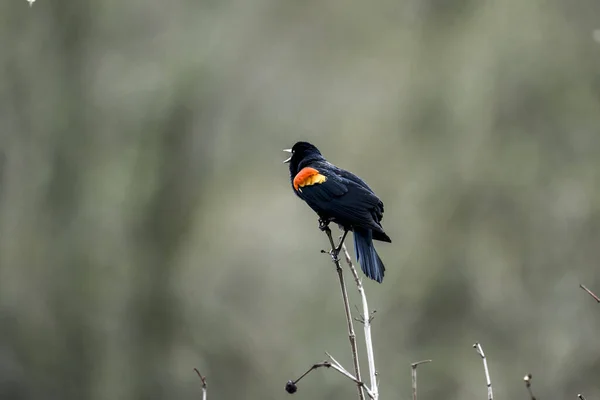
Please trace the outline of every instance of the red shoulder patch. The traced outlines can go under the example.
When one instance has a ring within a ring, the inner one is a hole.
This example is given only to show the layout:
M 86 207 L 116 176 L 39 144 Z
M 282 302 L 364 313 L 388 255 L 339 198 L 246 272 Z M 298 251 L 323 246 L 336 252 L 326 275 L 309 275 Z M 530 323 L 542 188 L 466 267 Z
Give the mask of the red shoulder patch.
M 309 167 L 305 167 L 297 173 L 298 174 L 294 177 L 293 184 L 295 190 L 300 190 L 299 188 L 325 182 L 327 178 L 323 175 L 317 170 L 313 168 Z

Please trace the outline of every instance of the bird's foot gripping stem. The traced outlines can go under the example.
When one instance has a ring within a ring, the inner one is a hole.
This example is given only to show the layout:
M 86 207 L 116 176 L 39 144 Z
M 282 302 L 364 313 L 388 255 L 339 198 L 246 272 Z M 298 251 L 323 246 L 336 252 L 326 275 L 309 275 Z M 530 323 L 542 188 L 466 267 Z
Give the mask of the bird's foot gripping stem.
M 328 251 L 326 250 L 321 250 L 321 253 L 325 254 L 329 254 L 331 257 L 333 262 L 336 263 L 340 261 L 339 256 L 338 258 L 339 252 L 339 251 L 335 249 L 333 249 Z
M 332 256 L 334 256 L 337 258 L 341 250 L 344 243 L 344 241 L 349 231 L 345 229 L 343 234 L 340 239 L 340 241 L 337 247 L 331 251 L 335 254 L 332 254 Z
M 334 262 L 340 261 L 339 260 L 338 256 L 343 246 L 344 242 L 349 230 L 345 229 L 343 234 L 340 238 L 340 243 L 336 246 L 333 239 L 329 225 L 328 227 L 330 221 L 319 219 L 319 228 L 326 233 L 329 238 L 332 247 L 330 251 L 321 250 L 322 254 L 323 253 L 329 254 L 332 258 Z
M 318 223 L 319 221 L 319 228 L 320 230 L 326 232 L 328 229 L 329 231 L 329 225 L 331 221 L 328 219 L 319 218 Z

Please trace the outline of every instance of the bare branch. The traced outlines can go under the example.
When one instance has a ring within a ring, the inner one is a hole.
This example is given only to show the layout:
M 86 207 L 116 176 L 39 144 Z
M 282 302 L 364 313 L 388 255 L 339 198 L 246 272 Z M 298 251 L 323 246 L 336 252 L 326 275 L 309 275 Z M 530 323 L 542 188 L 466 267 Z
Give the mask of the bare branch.
M 485 355 L 481 346 L 477 341 L 473 346 L 482 359 L 483 360 L 484 370 L 486 378 L 487 390 L 488 396 L 488 400 L 493 400 L 493 394 L 491 381 L 487 363 L 487 360 Z
M 600 298 L 585 286 L 582 284 L 580 284 L 579 287 L 585 291 L 598 303 L 600 303 Z
M 532 376 L 531 374 L 528 374 L 523 377 L 524 381 L 530 395 L 530 400 L 536 400 L 536 398 L 533 394 L 531 386 Z
M 413 400 L 417 400 L 417 368 L 420 364 L 432 362 L 432 360 L 428 359 L 430 360 L 424 360 L 416 362 L 411 364 L 411 372 L 412 384 L 413 396 Z
M 349 372 L 345 370 L 345 369 L 330 353 L 326 352 L 325 353 L 327 356 L 331 361 L 331 362 L 345 372 L 345 373 L 350 374 Z
M 349 372 L 330 354 L 326 352 L 326 354 L 330 359 L 332 363 L 332 368 L 336 369 L 339 372 L 343 375 L 354 381 L 357 385 L 361 385 L 368 396 L 372 399 L 374 399 L 374 395 L 370 389 L 366 387 L 366 385 L 361 381 L 357 379 Z
M 353 264 L 350 256 L 344 243 L 342 247 L 344 253 L 346 262 L 353 276 L 359 293 L 361 297 L 363 308 L 361 322 L 363 322 L 365 342 L 367 353 L 370 378 L 370 388 L 376 400 L 378 399 L 378 388 L 377 373 L 375 365 L 372 339 L 371 332 L 371 325 L 372 317 L 369 311 L 366 295 L 362 282 L 358 275 L 357 271 Z
M 202 383 L 202 398 L 203 400 L 207 400 L 207 386 L 206 377 L 200 374 L 199 370 L 196 368 L 194 368 L 195 373 L 196 372 L 200 379 Z
M 314 364 L 305 372 L 298 378 L 295 380 L 290 380 L 286 383 L 285 390 L 289 393 L 291 394 L 296 392 L 297 390 L 297 383 L 312 371 L 321 367 L 327 367 L 327 368 L 331 367 L 331 365 L 328 361 L 324 361 L 324 362 Z
M 365 387 L 364 383 L 358 380 L 349 372 L 338 362 L 329 354 L 327 353 L 328 357 L 332 360 L 331 362 L 327 361 L 322 361 L 324 362 L 314 364 L 305 372 L 301 376 L 295 380 L 291 380 L 286 383 L 285 390 L 291 394 L 297 392 L 297 386 L 298 382 L 311 372 L 314 370 L 322 367 L 331 368 L 335 370 L 355 383 L 364 389 L 369 397 L 373 399 L 372 394 L 369 389 Z
M 361 378 L 357 346 L 356 341 L 356 337 L 353 324 L 346 286 L 340 262 L 332 234 L 327 222 L 320 221 L 320 229 L 325 232 L 329 239 L 331 246 L 331 253 L 332 260 L 335 265 L 339 280 L 344 306 L 345 314 L 347 322 L 348 334 L 351 347 L 356 382 L 362 382 Z M 357 389 L 360 400 L 364 400 L 363 384 L 357 383 Z

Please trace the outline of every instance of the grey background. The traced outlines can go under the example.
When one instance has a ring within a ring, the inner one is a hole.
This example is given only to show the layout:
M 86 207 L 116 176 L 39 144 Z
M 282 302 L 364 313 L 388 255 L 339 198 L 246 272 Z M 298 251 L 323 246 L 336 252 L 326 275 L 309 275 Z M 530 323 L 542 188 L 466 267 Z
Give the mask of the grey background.
M 365 281 L 371 307 L 377 310 L 373 331 L 382 398 L 410 399 L 410 362 L 432 357 L 434 363 L 420 367 L 420 399 L 484 399 L 486 391 L 481 361 L 470 345 L 479 340 L 487 353 L 497 399 L 528 399 L 522 376 L 531 372 L 537 398 L 600 398 L 600 305 L 578 288 L 580 282 L 600 292 L 600 45 L 592 33 L 600 27 L 599 1 L 529 0 L 281 1 L 269 0 L 193 1 L 38 0 L 30 9 L 25 0 L 0 1 L 0 399 L 200 399 L 200 383 L 192 368 L 196 367 L 209 378 L 209 399 L 290 399 L 282 387 L 329 351 L 351 369 L 351 360 L 335 273 L 328 258 L 318 252 L 328 244 L 311 210 L 292 195 L 282 150 L 301 138 L 315 142 L 329 160 L 364 177 L 387 205 L 383 223 L 394 243 L 376 246 L 388 269 L 383 285 Z M 317 371 L 302 383 L 295 399 L 346 399 L 355 397 L 355 388 L 332 371 Z

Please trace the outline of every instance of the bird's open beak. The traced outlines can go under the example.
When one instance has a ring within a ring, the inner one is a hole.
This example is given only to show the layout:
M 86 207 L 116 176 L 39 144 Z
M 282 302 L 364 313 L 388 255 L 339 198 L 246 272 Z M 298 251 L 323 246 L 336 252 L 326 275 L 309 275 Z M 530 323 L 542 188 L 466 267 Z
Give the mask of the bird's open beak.
M 290 157 L 283 161 L 283 163 L 289 163 L 292 157 L 291 155 Z M 283 149 L 284 152 L 292 153 L 292 150 L 290 149 Z

